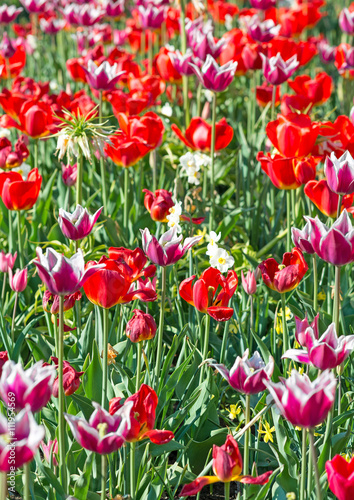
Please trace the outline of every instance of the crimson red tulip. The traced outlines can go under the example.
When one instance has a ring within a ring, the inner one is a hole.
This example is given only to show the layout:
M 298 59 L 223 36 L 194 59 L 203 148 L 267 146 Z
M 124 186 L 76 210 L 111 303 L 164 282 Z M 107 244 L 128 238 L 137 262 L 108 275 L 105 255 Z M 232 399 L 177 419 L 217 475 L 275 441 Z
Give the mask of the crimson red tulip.
M 37 168 L 34 168 L 28 175 L 27 180 L 23 180 L 21 174 L 9 171 L 9 172 L 0 173 L 0 195 L 6 207 L 10 210 L 28 210 L 32 208 L 37 201 L 40 191 L 42 180 Z
M 167 222 L 167 215 L 169 215 L 169 210 L 174 206 L 174 202 L 172 198 L 172 192 L 162 189 L 157 190 L 153 193 L 145 188 L 143 191 L 145 193 L 144 202 L 144 206 L 149 212 L 151 216 L 152 220 L 160 222 Z
M 256 86 L 256 98 L 257 102 L 260 107 L 265 107 L 272 102 L 273 86 L 268 84 L 269 83 L 265 82 L 260 86 Z M 275 106 L 277 107 L 280 103 L 280 87 L 278 86 L 276 87 L 276 91 Z
M 331 77 L 325 72 L 320 72 L 322 73 L 318 73 L 314 79 L 307 75 L 301 75 L 297 76 L 294 80 L 289 80 L 288 83 L 289 87 L 297 93 L 295 94 L 301 95 L 309 99 L 314 105 L 318 105 L 322 104 L 327 101 L 330 97 L 333 89 L 333 82 Z
M 153 339 L 155 336 L 157 328 L 156 323 L 154 319 L 151 315 L 144 312 L 138 309 L 133 309 L 133 316 L 128 322 L 126 328 L 126 335 L 131 341 L 135 343 L 147 340 Z
M 342 455 L 335 455 L 333 459 L 326 462 L 326 471 L 330 490 L 334 493 L 338 500 L 352 500 L 354 497 L 354 457 L 348 462 Z
M 164 131 L 164 125 L 160 117 L 154 112 L 148 112 L 141 116 L 128 116 L 123 113 L 119 113 L 118 119 L 121 130 L 130 138 L 140 140 L 147 144 L 150 150 L 156 148 L 161 144 Z
M 203 119 L 198 117 L 194 117 L 183 135 L 182 131 L 174 124 L 171 125 L 172 130 L 185 145 L 194 150 L 206 151 L 210 151 L 211 147 L 211 140 L 212 126 Z M 231 126 L 227 124 L 226 119 L 222 118 L 216 125 L 215 138 L 215 150 L 218 151 L 227 147 L 230 143 L 233 137 L 233 130 Z
M 274 258 L 268 259 L 259 264 L 259 268 L 262 274 L 262 278 L 267 287 L 280 293 L 288 292 L 296 288 L 308 270 L 308 266 L 301 251 L 294 247 L 291 252 L 284 253 L 282 263 L 280 266 Z
M 115 260 L 123 265 L 125 274 L 129 277 L 130 281 L 133 282 L 142 278 L 149 278 L 153 277 L 156 273 L 156 266 L 153 264 L 146 266 L 147 262 L 147 259 L 142 249 L 139 247 L 133 250 L 127 249 L 123 247 L 110 247 L 108 251 L 109 258 Z
M 338 194 L 334 193 L 328 186 L 327 180 L 323 179 L 319 181 L 312 180 L 307 183 L 304 189 L 304 191 L 307 196 L 316 206 L 322 213 L 328 217 L 336 218 L 339 198 Z M 343 197 L 342 202 L 342 206 L 341 210 L 346 209 L 352 206 L 354 198 L 354 194 L 350 194 Z
M 105 152 L 116 165 L 125 167 L 127 168 L 134 165 L 149 152 L 149 147 L 143 140 L 136 138 L 133 139 L 128 136 L 122 131 L 118 130 L 115 134 L 109 137 L 111 144 L 106 143 Z
M 275 187 L 279 189 L 289 190 L 297 188 L 310 180 L 315 178 L 316 172 L 316 164 L 318 163 L 319 159 L 311 157 L 301 160 L 294 158 L 287 158 L 278 154 L 272 155 L 268 152 L 265 156 L 263 152 L 259 152 L 257 155 L 257 159 L 261 164 L 262 170 L 268 175 Z
M 158 73 L 165 82 L 177 84 L 182 84 L 182 75 L 176 70 L 171 61 L 169 54 L 170 51 L 166 48 L 162 47 L 156 57 L 155 62 Z

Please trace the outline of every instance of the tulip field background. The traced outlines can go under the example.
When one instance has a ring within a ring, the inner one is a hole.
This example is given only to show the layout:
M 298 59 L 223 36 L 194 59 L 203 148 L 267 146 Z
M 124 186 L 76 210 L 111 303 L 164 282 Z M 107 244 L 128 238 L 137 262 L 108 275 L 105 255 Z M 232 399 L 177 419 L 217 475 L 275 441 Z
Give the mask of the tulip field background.
M 9 2 L 0 6 L 0 499 L 155 500 L 180 498 L 258 500 L 354 500 L 354 327 L 354 228 L 354 3 L 319 0 L 237 0 L 233 1 L 101 0 L 72 2 L 64 0 Z

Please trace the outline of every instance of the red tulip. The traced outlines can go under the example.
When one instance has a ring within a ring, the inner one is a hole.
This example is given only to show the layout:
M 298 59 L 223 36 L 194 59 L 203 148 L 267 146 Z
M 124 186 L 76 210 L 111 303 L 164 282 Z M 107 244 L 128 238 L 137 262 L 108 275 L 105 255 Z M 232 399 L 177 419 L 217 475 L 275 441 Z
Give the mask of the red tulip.
M 70 76 L 74 81 L 79 82 L 86 83 L 86 74 L 84 69 L 83 68 L 84 63 L 85 65 L 85 60 L 82 58 L 71 58 L 73 59 L 68 59 L 66 62 L 66 67 L 68 72 Z
M 337 211 L 339 196 L 330 189 L 328 185 L 327 180 L 323 179 L 319 181 L 312 180 L 307 183 L 304 189 L 305 193 L 308 197 L 316 206 L 322 213 L 328 217 L 335 218 L 337 217 Z M 343 197 L 342 202 L 342 206 L 341 210 L 346 209 L 352 206 L 354 198 L 354 194 L 350 194 Z
M 24 181 L 21 175 L 16 172 L 12 172 L 0 173 L 0 195 L 6 207 L 10 210 L 28 210 L 32 208 L 37 201 L 40 191 L 42 180 L 37 168 L 35 168 L 29 173 L 26 181 Z
M 265 107 L 272 102 L 273 86 L 268 84 L 266 81 L 260 86 L 256 86 L 256 98 L 257 102 L 260 107 Z M 276 93 L 275 106 L 278 106 L 280 103 L 280 88 L 278 85 L 276 88 Z
M 302 75 L 298 76 L 293 80 L 289 80 L 288 83 L 289 87 L 297 93 L 295 94 L 301 95 L 308 98 L 314 105 L 318 105 L 322 104 L 327 101 L 330 97 L 332 92 L 333 86 L 333 82 L 331 77 L 325 72 L 320 72 L 322 73 L 318 73 L 314 79 L 307 75 Z
M 326 470 L 330 489 L 339 500 L 352 500 L 354 497 L 354 457 L 348 462 L 342 455 L 336 455 L 333 459 L 326 462 Z
M 170 51 L 164 47 L 162 47 L 156 57 L 155 62 L 158 73 L 165 82 L 177 84 L 182 84 L 182 75 L 176 70 L 171 61 L 169 54 Z
M 145 193 L 144 202 L 144 206 L 149 212 L 151 216 L 152 220 L 160 222 L 167 222 L 167 215 L 169 215 L 169 211 L 174 205 L 172 198 L 172 192 L 167 191 L 163 189 L 156 190 L 155 194 L 145 188 L 143 191 Z
M 0 53 L 0 68 L 2 68 L 1 73 L 1 78 L 5 79 L 10 77 L 13 78 L 17 77 L 25 66 L 26 62 L 26 53 L 22 45 L 17 47 L 15 52 L 12 56 L 5 60 L 5 59 Z M 10 75 L 7 75 L 9 71 Z
M 309 113 L 313 109 L 313 104 L 311 100 L 307 97 L 302 95 L 295 95 L 283 94 L 281 100 L 281 113 L 284 117 L 297 111 L 303 114 Z
M 115 260 L 123 265 L 125 274 L 129 277 L 131 283 L 142 278 L 149 278 L 153 277 L 156 273 L 156 266 L 152 264 L 145 267 L 147 263 L 147 259 L 142 249 L 138 247 L 134 250 L 127 249 L 123 247 L 115 248 L 117 247 L 110 247 L 108 251 L 109 258 Z
M 73 393 L 77 391 L 79 387 L 81 382 L 80 378 L 85 372 L 77 372 L 70 364 L 70 363 L 64 360 L 63 363 L 63 382 L 64 392 L 66 396 L 72 395 Z M 59 377 L 57 377 L 54 382 L 53 387 L 53 397 L 58 398 L 59 381 Z M 56 366 L 58 369 L 58 358 L 54 357 L 50 357 Z
M 109 137 L 111 144 L 106 143 L 105 152 L 116 165 L 126 167 L 126 168 L 134 165 L 149 152 L 149 146 L 143 141 L 136 138 L 132 139 L 119 129 L 115 134 Z
M 212 126 L 201 118 L 196 117 L 191 119 L 191 122 L 184 135 L 178 127 L 174 124 L 171 125 L 172 130 L 185 145 L 194 150 L 206 151 L 210 151 L 211 147 L 211 138 Z M 218 151 L 227 147 L 230 143 L 233 137 L 233 130 L 231 126 L 227 124 L 226 119 L 222 118 L 216 125 L 215 142 L 215 150 Z
M 282 264 L 280 266 L 274 258 L 267 259 L 258 265 L 262 275 L 263 282 L 271 289 L 281 293 L 288 292 L 296 288 L 308 270 L 308 266 L 301 251 L 294 247 L 291 252 L 286 252 L 283 256 Z
M 233 316 L 233 308 L 227 306 L 235 292 L 238 284 L 238 279 L 235 271 L 229 271 L 226 277 L 222 275 L 220 271 L 214 268 L 210 267 L 203 272 L 199 279 L 197 279 L 193 285 L 195 275 L 182 281 L 179 288 L 180 296 L 187 302 L 196 308 L 200 312 L 208 314 L 217 321 L 227 321 Z M 220 285 L 221 290 L 218 291 Z
M 138 309 L 133 309 L 133 316 L 128 322 L 126 328 L 126 335 L 131 341 L 135 343 L 147 340 L 154 338 L 156 333 L 157 327 L 154 319 L 151 315 L 144 312 Z
M 164 131 L 164 126 L 162 120 L 153 112 L 148 112 L 141 117 L 137 116 L 128 116 L 119 112 L 118 119 L 121 130 L 128 136 L 133 139 L 141 140 L 146 144 L 147 144 L 150 150 L 156 148 L 161 144 Z
M 268 175 L 275 187 L 279 189 L 289 190 L 297 188 L 308 181 L 315 178 L 316 172 L 316 165 L 319 160 L 314 157 L 310 157 L 303 160 L 299 160 L 295 158 L 286 158 L 278 154 L 272 155 L 268 152 L 266 156 L 262 151 L 257 154 L 257 159 L 261 164 L 262 170 Z

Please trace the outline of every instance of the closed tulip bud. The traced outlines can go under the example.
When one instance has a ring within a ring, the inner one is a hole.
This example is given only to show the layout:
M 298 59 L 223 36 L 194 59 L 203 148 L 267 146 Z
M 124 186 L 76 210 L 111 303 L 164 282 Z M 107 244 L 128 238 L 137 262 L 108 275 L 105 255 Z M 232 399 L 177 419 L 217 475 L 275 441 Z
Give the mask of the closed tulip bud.
M 144 202 L 144 206 L 149 212 L 151 216 L 152 220 L 160 222 L 167 222 L 167 218 L 166 218 L 169 214 L 169 210 L 174 206 L 174 202 L 172 198 L 172 192 L 162 189 L 157 190 L 153 193 L 145 188 L 143 191 L 145 193 Z
M 16 51 L 11 41 L 6 32 L 4 32 L 2 40 L 0 46 L 0 54 L 6 59 L 12 58 Z
M 71 165 L 70 164 L 66 165 L 62 164 L 62 179 L 64 184 L 68 187 L 74 186 L 76 184 L 77 174 L 77 163 Z
M 53 440 L 49 440 L 47 445 L 44 441 L 42 441 L 41 446 L 43 453 L 44 457 L 48 464 L 52 463 L 50 462 L 52 457 L 52 461 L 54 467 L 58 466 L 57 456 L 58 454 L 58 442 L 56 438 L 52 441 Z
M 243 271 L 241 271 L 242 285 L 244 290 L 248 295 L 252 295 L 256 292 L 257 286 L 256 282 L 255 273 L 251 271 L 248 271 L 245 278 Z
M 17 256 L 17 252 L 13 255 L 10 253 L 4 254 L 6 253 L 2 250 L 0 253 L 0 271 L 4 273 L 8 273 L 9 270 L 13 268 Z
M 72 395 L 73 393 L 77 391 L 81 383 L 80 377 L 85 373 L 83 372 L 77 372 L 70 364 L 70 363 L 64 360 L 63 363 L 63 384 L 64 392 L 66 396 Z M 59 377 L 57 377 L 54 382 L 53 387 L 53 396 L 58 399 L 59 385 Z M 58 369 L 58 358 L 52 357 L 51 359 L 55 364 Z
M 24 291 L 27 285 L 27 268 L 23 269 L 24 270 L 17 269 L 14 275 L 13 274 L 11 269 L 9 269 L 10 286 L 12 290 L 18 293 Z
M 155 337 L 157 327 L 154 318 L 149 314 L 147 314 L 142 311 L 138 309 L 134 309 L 133 312 L 134 314 L 127 324 L 126 329 L 126 334 L 131 341 L 135 343 L 146 340 L 149 340 Z
M 344 8 L 340 13 L 339 18 L 339 25 L 341 30 L 345 33 L 354 34 L 354 12 L 350 12 L 348 8 Z
M 0 378 L 1 376 L 3 367 L 8 359 L 8 352 L 6 351 L 0 351 Z

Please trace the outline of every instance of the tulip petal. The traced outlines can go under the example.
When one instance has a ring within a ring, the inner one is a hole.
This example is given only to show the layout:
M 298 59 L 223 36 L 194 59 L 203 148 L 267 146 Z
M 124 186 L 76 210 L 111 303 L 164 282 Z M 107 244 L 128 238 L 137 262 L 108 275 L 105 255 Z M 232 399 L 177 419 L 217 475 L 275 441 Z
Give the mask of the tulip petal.
M 188 496 L 192 495 L 196 495 L 204 486 L 215 483 L 221 481 L 215 476 L 203 476 L 198 478 L 192 482 L 186 485 L 184 485 L 179 496 L 180 497 Z

